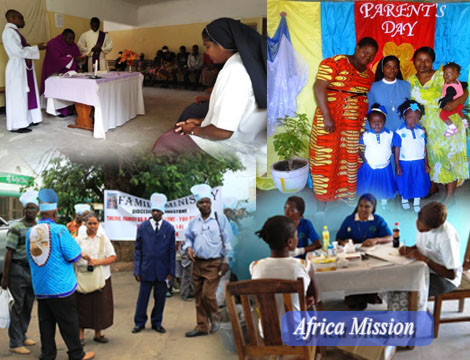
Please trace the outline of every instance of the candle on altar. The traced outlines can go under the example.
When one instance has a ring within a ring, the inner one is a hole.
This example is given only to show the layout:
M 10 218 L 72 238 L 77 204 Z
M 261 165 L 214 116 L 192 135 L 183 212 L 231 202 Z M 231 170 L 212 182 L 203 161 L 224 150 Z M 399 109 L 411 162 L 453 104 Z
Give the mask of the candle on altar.
M 98 60 L 95 60 L 94 69 L 94 76 L 97 76 L 98 64 Z

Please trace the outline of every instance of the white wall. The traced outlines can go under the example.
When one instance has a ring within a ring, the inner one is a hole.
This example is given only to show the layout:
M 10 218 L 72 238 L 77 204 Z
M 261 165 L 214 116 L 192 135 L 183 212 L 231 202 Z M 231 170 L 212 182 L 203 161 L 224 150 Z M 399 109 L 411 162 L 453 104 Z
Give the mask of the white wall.
M 242 18 L 266 16 L 267 12 L 266 0 L 174 0 L 151 5 L 141 6 L 137 9 L 138 27 L 150 27 L 189 24 L 203 22 L 208 22 L 221 17 Z
M 137 25 L 137 7 L 126 3 L 120 0 L 46 0 L 46 5 L 48 11 L 86 18 L 97 17 L 102 21 L 110 21 L 122 24 L 133 25 Z

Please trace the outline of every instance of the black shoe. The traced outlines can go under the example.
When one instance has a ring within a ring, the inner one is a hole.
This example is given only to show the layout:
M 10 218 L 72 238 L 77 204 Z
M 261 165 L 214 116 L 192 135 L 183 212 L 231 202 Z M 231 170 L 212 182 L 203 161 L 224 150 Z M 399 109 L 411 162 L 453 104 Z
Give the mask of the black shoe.
M 158 326 L 152 326 L 152 329 L 155 330 L 155 331 L 163 334 L 167 332 L 166 331 L 161 325 L 156 325 Z
M 195 329 L 191 331 L 190 331 L 185 334 L 186 337 L 195 337 L 199 336 L 208 335 L 208 333 L 206 332 L 200 331 L 196 329 Z
M 132 330 L 131 332 L 133 333 L 137 333 L 141 332 L 144 328 L 144 327 L 139 326 L 135 326 Z
M 13 130 L 12 131 L 12 132 L 21 133 L 27 133 L 32 131 L 31 129 L 27 128 L 19 128 L 21 129 Z
M 211 325 L 210 330 L 210 334 L 214 333 L 219 330 L 220 326 L 220 322 L 213 322 Z

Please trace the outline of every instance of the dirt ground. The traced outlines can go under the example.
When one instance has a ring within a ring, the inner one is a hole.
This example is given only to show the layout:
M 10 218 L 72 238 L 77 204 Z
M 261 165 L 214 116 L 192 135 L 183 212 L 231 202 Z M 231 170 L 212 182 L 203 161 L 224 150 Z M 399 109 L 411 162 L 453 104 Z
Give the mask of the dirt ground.
M 193 329 L 195 325 L 195 308 L 194 302 L 185 302 L 176 294 L 167 300 L 162 324 L 167 330 L 167 334 L 160 334 L 151 329 L 149 323 L 144 331 L 132 335 L 131 330 L 134 325 L 133 318 L 139 287 L 132 274 L 132 263 L 118 263 L 113 266 L 112 280 L 114 303 L 114 325 L 103 332 L 110 340 L 108 344 L 100 344 L 93 341 L 93 331 L 89 330 L 85 332 L 86 343 L 84 351 L 96 351 L 96 359 L 112 360 L 117 359 L 169 359 L 238 359 L 237 355 L 224 349 L 222 342 L 218 333 L 212 335 L 193 338 L 184 337 L 185 332 Z M 28 336 L 39 343 L 29 349 L 33 352 L 29 355 L 14 355 L 9 352 L 8 335 L 6 329 L 0 329 L 0 359 L 37 359 L 40 355 L 39 332 L 36 306 L 34 306 Z M 58 351 L 57 360 L 67 360 L 66 348 L 58 330 L 56 336 Z M 150 312 L 154 300 L 150 300 L 148 315 Z

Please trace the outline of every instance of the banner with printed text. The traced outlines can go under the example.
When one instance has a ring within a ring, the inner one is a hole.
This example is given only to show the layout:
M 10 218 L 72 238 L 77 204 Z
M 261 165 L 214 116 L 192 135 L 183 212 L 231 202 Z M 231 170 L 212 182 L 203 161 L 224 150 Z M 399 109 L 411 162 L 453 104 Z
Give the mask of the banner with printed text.
M 358 41 L 362 38 L 368 36 L 378 41 L 379 49 L 372 65 L 375 72 L 375 65 L 383 56 L 392 55 L 399 57 L 404 78 L 406 78 L 416 72 L 411 61 L 413 56 L 414 50 L 424 46 L 434 47 L 434 37 L 436 22 L 436 17 L 443 16 L 444 12 L 443 6 L 438 9 L 438 4 L 410 2 L 368 1 L 357 1 L 354 6 L 356 30 L 356 40 Z
M 122 192 L 114 190 L 105 190 L 104 201 L 104 207 L 105 229 L 107 236 L 112 240 L 135 240 L 136 236 L 137 228 L 141 223 L 151 217 L 150 201 L 145 199 Z M 176 239 L 182 241 L 185 239 L 184 233 L 189 221 L 200 213 L 196 205 L 196 199 L 194 195 L 190 195 L 179 199 L 168 201 L 165 207 L 165 213 L 163 218 L 174 226 L 176 231 Z M 222 192 L 220 187 L 214 187 L 211 192 L 212 198 L 212 209 L 218 212 L 223 212 Z

